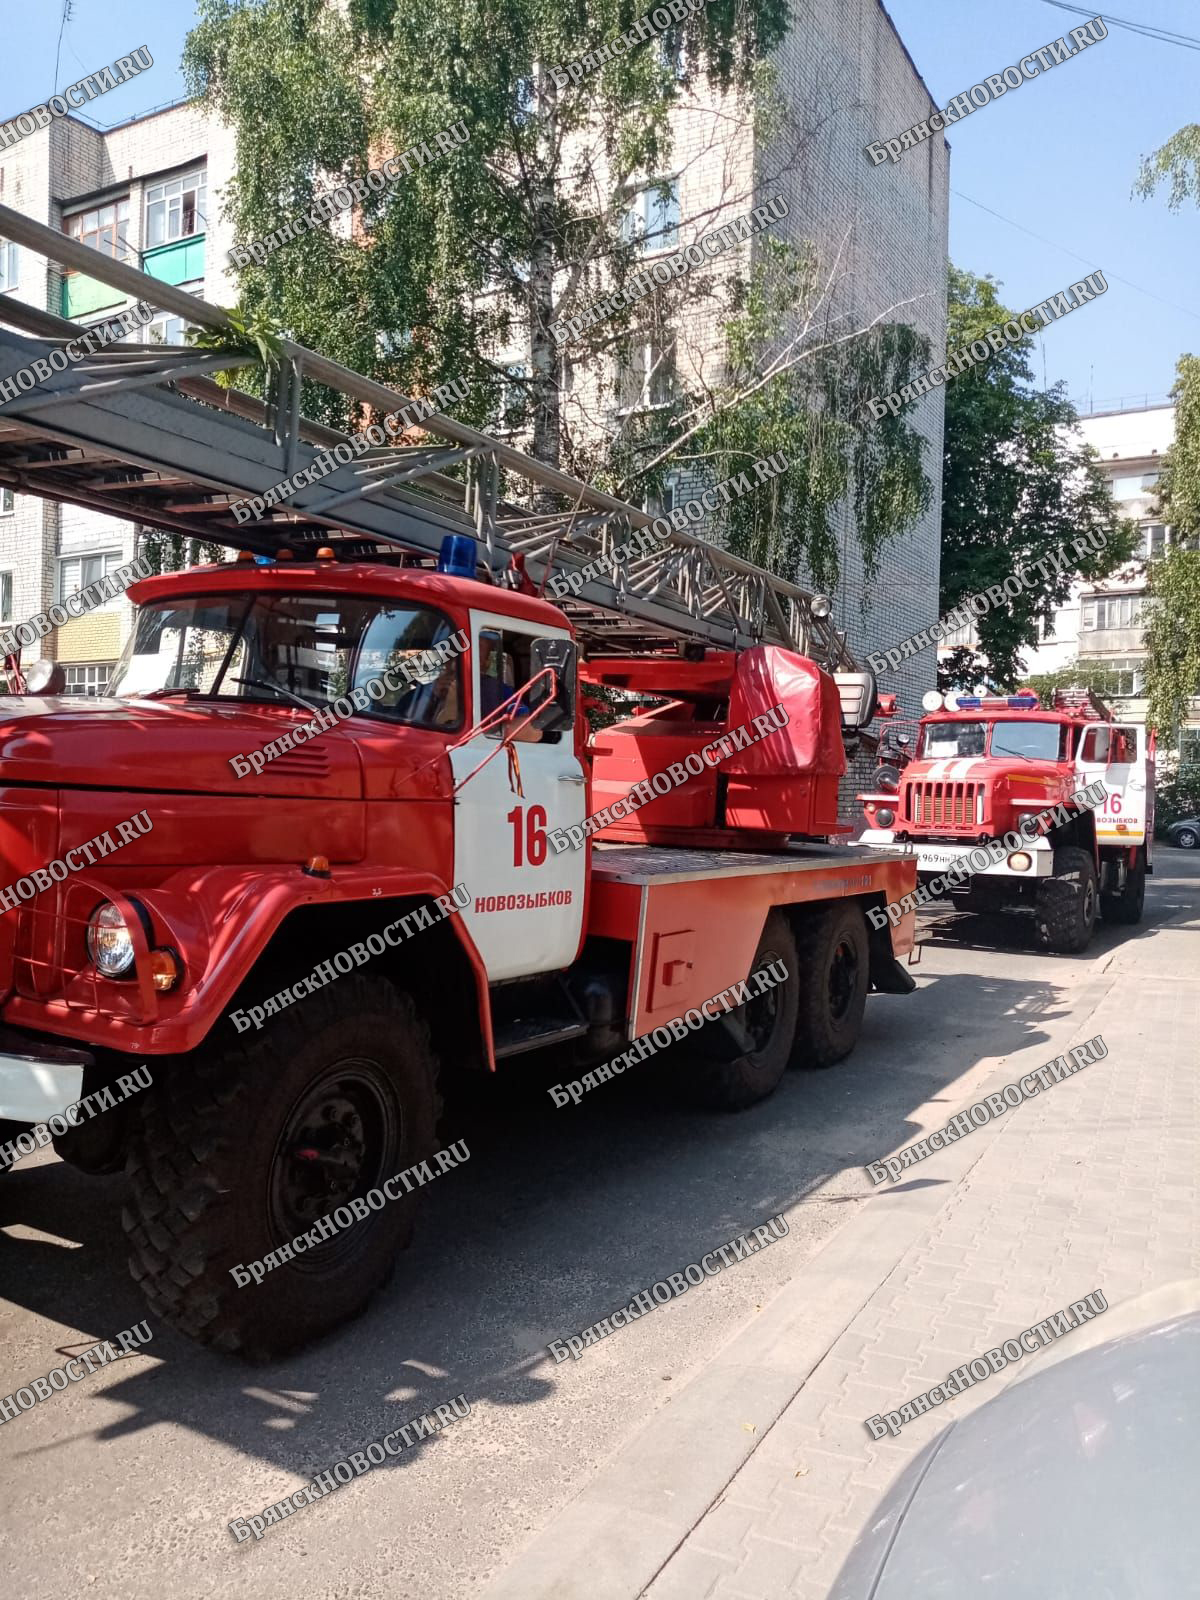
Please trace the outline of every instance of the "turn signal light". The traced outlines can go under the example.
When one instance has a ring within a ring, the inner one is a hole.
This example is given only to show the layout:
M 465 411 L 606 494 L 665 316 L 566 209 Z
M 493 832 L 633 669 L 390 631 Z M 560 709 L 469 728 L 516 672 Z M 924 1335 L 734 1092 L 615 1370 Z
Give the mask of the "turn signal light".
M 148 964 L 153 986 L 158 992 L 169 992 L 178 984 L 182 970 L 178 955 L 169 947 L 159 947 L 149 951 Z
M 302 869 L 307 875 L 324 878 L 330 877 L 331 873 L 330 864 L 327 857 L 315 855 L 305 863 Z
M 315 559 L 319 561 L 324 560 L 332 561 L 336 559 L 335 552 L 332 547 L 327 546 L 323 546 L 318 548 L 315 554 Z

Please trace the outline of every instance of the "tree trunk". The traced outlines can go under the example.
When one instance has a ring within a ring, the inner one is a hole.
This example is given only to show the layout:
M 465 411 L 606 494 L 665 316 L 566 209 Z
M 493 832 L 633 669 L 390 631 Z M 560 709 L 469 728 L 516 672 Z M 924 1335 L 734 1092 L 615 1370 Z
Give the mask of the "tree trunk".
M 559 360 L 550 327 L 554 311 L 555 249 L 553 235 L 553 166 L 556 129 L 557 89 L 548 71 L 539 65 L 535 73 L 535 106 L 541 132 L 537 146 L 537 169 L 533 180 L 538 186 L 534 199 L 527 304 L 528 311 L 530 400 L 532 415 L 532 455 L 540 461 L 558 468 L 560 460 Z M 551 496 L 539 493 L 541 500 Z

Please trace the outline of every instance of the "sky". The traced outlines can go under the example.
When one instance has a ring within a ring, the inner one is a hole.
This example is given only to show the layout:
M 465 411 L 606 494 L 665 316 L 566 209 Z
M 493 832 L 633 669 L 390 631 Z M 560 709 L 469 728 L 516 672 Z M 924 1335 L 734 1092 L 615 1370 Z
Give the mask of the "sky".
M 1141 157 L 1200 115 L 1200 9 L 1193 0 L 1122 0 L 1118 12 L 1104 13 L 1110 36 L 950 128 L 950 254 L 956 266 L 1000 280 L 1002 301 L 1017 310 L 1039 303 L 1099 267 L 1110 285 L 1107 293 L 1046 329 L 1034 362 L 1037 378 L 1065 384 L 1080 411 L 1114 409 L 1166 397 L 1180 355 L 1200 350 L 1200 210 L 1193 205 L 1173 215 L 1161 193 L 1147 202 L 1131 196 Z M 94 119 L 112 124 L 182 96 L 179 53 L 195 12 L 190 0 L 65 0 L 49 0 L 24 0 L 5 9 L 5 50 L 0 56 L 0 121 L 145 43 L 156 61 L 153 69 L 92 103 Z M 1087 20 L 1044 0 L 887 0 L 887 9 L 938 106 Z M 1191 36 L 1197 48 L 1157 41 L 1119 27 L 1117 17 Z

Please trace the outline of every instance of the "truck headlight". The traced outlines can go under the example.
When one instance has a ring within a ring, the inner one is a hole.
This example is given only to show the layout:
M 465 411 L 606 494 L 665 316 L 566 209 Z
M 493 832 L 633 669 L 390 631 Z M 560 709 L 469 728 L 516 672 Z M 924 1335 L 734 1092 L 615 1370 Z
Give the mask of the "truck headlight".
M 891 826 L 895 819 L 895 812 L 889 808 L 882 808 L 876 811 L 876 820 L 882 828 L 887 828 Z
M 133 965 L 135 954 L 131 933 L 118 907 L 111 902 L 104 902 L 92 913 L 87 930 L 87 948 L 92 961 L 103 976 L 115 978 L 127 972 Z

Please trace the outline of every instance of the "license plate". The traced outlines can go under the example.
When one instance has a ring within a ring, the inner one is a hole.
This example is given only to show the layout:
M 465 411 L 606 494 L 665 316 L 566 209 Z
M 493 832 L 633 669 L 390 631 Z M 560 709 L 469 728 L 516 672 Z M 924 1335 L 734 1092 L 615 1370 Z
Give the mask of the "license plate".
M 920 871 L 940 870 L 948 867 L 954 862 L 962 858 L 960 852 L 943 849 L 921 848 L 918 853 L 918 865 Z

